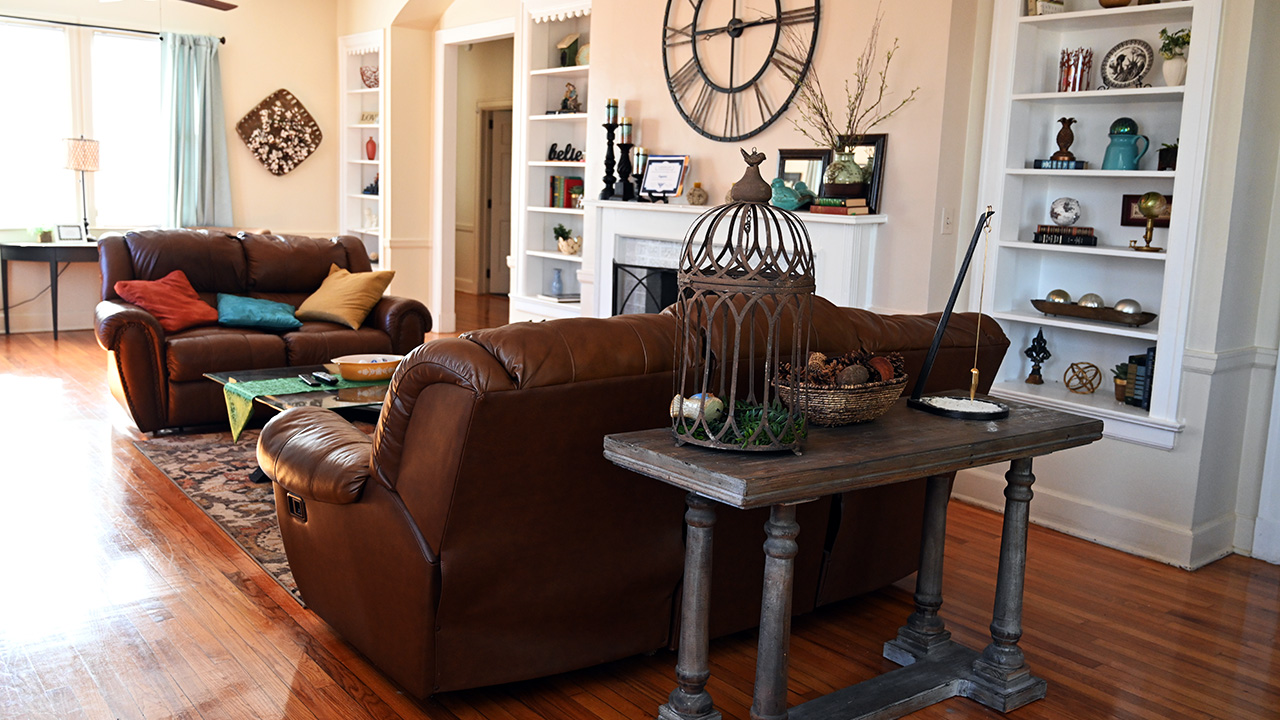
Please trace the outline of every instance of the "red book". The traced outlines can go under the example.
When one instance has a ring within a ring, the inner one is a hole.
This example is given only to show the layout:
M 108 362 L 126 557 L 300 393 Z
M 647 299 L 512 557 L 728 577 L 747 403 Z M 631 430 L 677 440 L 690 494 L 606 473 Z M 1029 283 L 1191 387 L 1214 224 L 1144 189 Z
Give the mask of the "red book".
M 865 213 L 866 208 L 858 208 L 834 206 L 811 205 L 809 209 L 811 213 L 842 215 L 855 215 L 861 213 Z

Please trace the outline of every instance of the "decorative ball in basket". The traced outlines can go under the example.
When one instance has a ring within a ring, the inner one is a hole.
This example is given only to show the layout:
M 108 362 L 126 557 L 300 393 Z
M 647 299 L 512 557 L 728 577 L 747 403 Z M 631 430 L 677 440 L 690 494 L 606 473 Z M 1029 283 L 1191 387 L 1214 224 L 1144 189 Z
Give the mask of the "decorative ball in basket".
M 835 358 L 828 358 L 820 352 L 810 352 L 806 369 L 808 381 L 800 384 L 803 397 L 802 411 L 807 421 L 820 426 L 832 427 L 870 421 L 888 412 L 903 392 L 907 379 L 903 358 L 897 352 L 880 357 L 862 350 L 850 352 Z M 780 398 L 790 406 L 796 401 L 794 388 L 781 384 L 778 388 Z

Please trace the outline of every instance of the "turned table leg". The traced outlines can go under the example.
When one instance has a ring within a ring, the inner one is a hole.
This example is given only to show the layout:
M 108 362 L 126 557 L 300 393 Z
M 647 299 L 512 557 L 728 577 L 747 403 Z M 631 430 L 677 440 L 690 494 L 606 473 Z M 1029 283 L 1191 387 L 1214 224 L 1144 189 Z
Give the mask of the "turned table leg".
M 973 697 L 990 706 L 1005 712 L 1045 696 L 1046 684 L 1044 680 L 1033 677 L 1017 644 L 1022 634 L 1021 619 L 1026 561 L 1026 549 L 1029 509 L 1034 479 L 1031 458 L 1013 460 L 1006 476 L 1006 500 L 991 634 L 992 641 L 973 665 L 976 691 Z
M 927 657 L 936 650 L 949 645 L 951 635 L 938 613 L 942 603 L 942 584 L 946 527 L 946 516 L 954 475 L 929 476 L 927 483 L 919 567 L 914 598 L 915 610 L 900 630 L 896 639 L 885 643 L 883 655 L 887 658 L 902 665 L 908 665 Z
M 721 714 L 715 709 L 710 694 L 704 689 L 709 676 L 709 611 L 713 529 L 716 517 L 712 501 L 691 492 L 686 495 L 687 510 L 684 517 L 687 525 L 680 635 L 676 672 L 678 687 L 669 694 L 668 702 L 659 708 L 658 720 L 720 720 Z
M 784 720 L 788 717 L 787 704 L 788 663 L 794 560 L 798 552 L 798 545 L 795 539 L 799 532 L 795 505 L 774 505 L 771 509 L 771 516 L 765 527 L 767 537 L 764 548 L 766 554 L 755 685 L 750 716 L 752 720 Z

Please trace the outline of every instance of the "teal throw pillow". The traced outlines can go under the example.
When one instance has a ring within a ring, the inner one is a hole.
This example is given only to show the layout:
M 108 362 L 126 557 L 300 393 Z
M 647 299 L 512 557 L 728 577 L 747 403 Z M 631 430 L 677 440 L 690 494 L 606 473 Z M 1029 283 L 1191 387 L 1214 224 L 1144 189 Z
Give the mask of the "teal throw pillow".
M 271 330 L 288 330 L 300 327 L 303 323 L 294 316 L 295 308 L 289 304 L 262 299 L 219 293 L 217 299 L 219 324 L 227 326 Z

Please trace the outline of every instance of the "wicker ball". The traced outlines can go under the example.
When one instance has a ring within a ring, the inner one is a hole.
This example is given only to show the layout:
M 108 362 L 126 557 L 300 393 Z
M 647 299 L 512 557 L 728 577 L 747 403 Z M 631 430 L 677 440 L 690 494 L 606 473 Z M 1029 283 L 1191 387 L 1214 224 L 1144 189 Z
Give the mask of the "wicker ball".
M 1096 365 L 1086 362 L 1077 362 L 1070 364 L 1063 378 L 1064 383 L 1071 392 L 1081 394 L 1090 394 L 1097 390 L 1101 383 L 1101 371 Z

